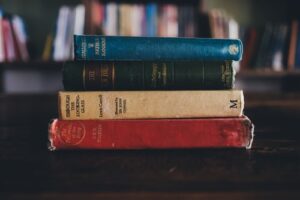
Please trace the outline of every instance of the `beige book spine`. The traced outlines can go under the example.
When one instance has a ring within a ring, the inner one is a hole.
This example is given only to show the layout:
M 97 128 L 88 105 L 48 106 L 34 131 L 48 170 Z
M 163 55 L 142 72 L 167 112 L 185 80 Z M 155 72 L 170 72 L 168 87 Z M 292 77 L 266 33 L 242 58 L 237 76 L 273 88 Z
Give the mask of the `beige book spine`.
M 130 119 L 161 118 L 187 118 L 210 117 L 235 117 L 243 115 L 244 101 L 243 92 L 239 90 L 224 90 L 222 91 L 139 91 L 110 91 L 88 92 L 59 92 L 59 111 L 60 119 L 69 120 L 102 119 Z

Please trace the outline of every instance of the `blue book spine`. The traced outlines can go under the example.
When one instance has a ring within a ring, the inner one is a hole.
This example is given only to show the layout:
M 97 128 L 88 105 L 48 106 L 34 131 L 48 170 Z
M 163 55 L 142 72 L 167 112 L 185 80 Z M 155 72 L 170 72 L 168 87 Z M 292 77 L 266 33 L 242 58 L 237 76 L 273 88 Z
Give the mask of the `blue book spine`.
M 242 43 L 240 40 L 230 39 L 218 39 L 196 38 L 179 38 L 147 37 L 108 36 L 93 35 L 74 35 L 74 50 L 76 60 L 233 60 L 237 61 L 241 59 L 243 50 Z
M 147 32 L 147 36 L 153 37 L 157 35 L 157 5 L 155 3 L 151 3 L 146 5 L 146 22 Z

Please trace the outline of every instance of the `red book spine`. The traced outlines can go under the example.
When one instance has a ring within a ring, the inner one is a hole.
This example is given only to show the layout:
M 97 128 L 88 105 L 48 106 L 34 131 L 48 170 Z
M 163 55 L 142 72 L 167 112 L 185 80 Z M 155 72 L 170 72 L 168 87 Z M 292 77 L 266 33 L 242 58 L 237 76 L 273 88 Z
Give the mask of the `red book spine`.
M 3 43 L 4 53 L 5 61 L 11 61 L 9 60 L 8 59 L 8 42 L 9 22 L 7 20 L 3 19 L 2 18 L 2 22 L 1 26 L 2 24 L 3 39 Z
M 67 120 L 60 120 L 56 119 L 50 123 L 49 130 L 50 150 L 69 149 L 154 149 L 177 148 L 208 148 L 212 147 L 219 148 L 229 147 L 234 148 L 251 148 L 253 137 L 253 125 L 247 117 L 242 117 L 238 118 L 185 119 L 171 119 L 149 120 L 79 120 L 75 121 Z

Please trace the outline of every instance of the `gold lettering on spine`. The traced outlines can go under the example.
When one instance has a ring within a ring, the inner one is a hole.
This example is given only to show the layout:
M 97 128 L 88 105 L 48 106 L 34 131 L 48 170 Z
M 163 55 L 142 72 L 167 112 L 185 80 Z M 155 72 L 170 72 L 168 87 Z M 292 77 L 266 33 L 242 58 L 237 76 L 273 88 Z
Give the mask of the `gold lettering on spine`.
M 91 70 L 89 70 L 88 75 L 88 80 L 90 81 L 92 81 L 90 80 L 95 81 L 96 76 L 96 72 Z
M 155 63 L 153 63 L 152 68 L 152 84 L 153 88 L 156 88 L 157 84 L 157 75 L 158 65 Z
M 84 37 L 82 37 L 81 44 L 81 55 L 82 59 L 86 59 L 87 55 L 87 45 L 86 38 Z
M 101 37 L 101 56 L 105 57 L 106 55 L 106 41 L 104 37 Z
M 112 83 L 112 89 L 114 89 L 115 85 L 115 64 L 113 61 L 112 66 L 112 73 L 111 71 L 112 75 L 111 79 Z
M 95 62 L 88 63 L 89 65 L 90 66 L 85 66 L 84 73 L 83 71 L 84 81 L 84 89 L 87 90 L 108 90 L 113 89 L 114 85 L 114 72 L 113 63 L 111 62 L 103 62 L 99 63 Z
M 163 63 L 162 74 L 163 82 L 163 86 L 166 86 L 167 84 L 167 64 L 165 63 Z
M 233 72 L 234 74 L 233 70 L 235 70 L 231 67 L 231 63 L 233 62 L 226 61 L 226 64 L 228 69 L 228 73 L 227 80 L 228 84 L 232 84 L 233 76 Z
M 222 82 L 223 82 L 225 86 L 230 86 L 232 81 L 232 73 L 231 62 L 229 61 L 225 61 L 224 64 L 223 63 L 221 67 L 222 73 Z
M 223 83 L 226 83 L 225 78 L 225 72 L 226 68 L 223 63 L 221 66 L 221 78 Z M 226 66 L 226 61 L 225 64 Z
M 100 70 L 100 84 L 104 86 L 105 85 L 109 85 L 109 68 L 108 64 L 102 64 Z
M 100 55 L 100 45 L 99 38 L 96 37 L 95 40 L 95 48 L 94 46 L 95 50 L 95 55 Z

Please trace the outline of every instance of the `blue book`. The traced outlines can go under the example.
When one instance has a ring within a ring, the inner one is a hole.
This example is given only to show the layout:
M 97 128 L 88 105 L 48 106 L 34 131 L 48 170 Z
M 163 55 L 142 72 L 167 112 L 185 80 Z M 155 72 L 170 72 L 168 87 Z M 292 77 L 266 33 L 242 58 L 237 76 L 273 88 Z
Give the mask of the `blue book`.
M 150 3 L 146 5 L 146 32 L 147 36 L 151 36 L 152 37 L 157 35 L 157 4 L 153 3 Z
M 179 38 L 147 37 L 108 36 L 93 35 L 74 35 L 74 50 L 76 60 L 233 60 L 237 61 L 241 59 L 242 55 L 242 44 L 241 40 L 227 39 L 189 38 Z

